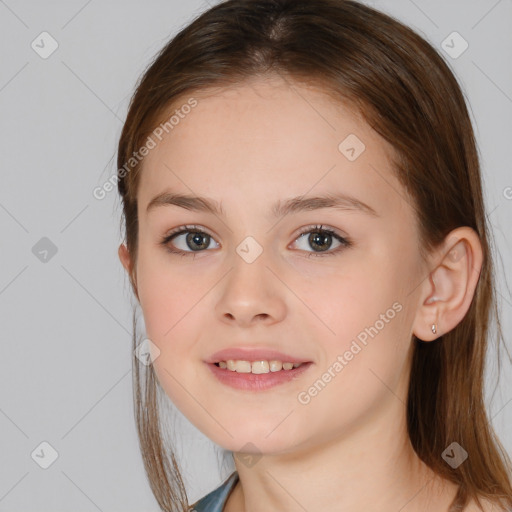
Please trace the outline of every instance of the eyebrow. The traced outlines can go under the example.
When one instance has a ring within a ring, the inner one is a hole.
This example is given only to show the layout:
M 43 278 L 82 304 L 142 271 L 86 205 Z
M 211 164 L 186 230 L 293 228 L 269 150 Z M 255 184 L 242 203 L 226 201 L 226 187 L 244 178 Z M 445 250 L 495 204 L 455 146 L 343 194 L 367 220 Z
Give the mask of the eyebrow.
M 333 208 L 341 210 L 358 211 L 368 214 L 375 217 L 379 216 L 375 209 L 355 197 L 342 193 L 338 193 L 312 197 L 299 196 L 275 203 L 271 209 L 271 216 L 278 218 L 283 217 L 289 214 L 298 212 L 314 210 L 325 208 Z M 221 204 L 212 199 L 204 197 L 199 197 L 183 194 L 174 193 L 166 191 L 154 197 L 148 204 L 146 212 L 156 209 L 157 207 L 173 205 L 192 211 L 204 212 L 220 216 L 226 215 Z

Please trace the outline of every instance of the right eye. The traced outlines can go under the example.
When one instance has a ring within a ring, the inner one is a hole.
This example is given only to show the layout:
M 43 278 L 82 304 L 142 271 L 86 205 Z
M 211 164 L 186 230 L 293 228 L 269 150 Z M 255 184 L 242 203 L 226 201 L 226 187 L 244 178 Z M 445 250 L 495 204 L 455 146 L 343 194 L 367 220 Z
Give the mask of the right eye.
M 209 234 L 195 226 L 180 226 L 166 235 L 161 241 L 161 244 L 171 253 L 183 256 L 195 256 L 195 252 L 202 252 L 210 246 L 210 242 L 214 240 Z M 175 243 L 171 244 L 170 242 L 178 239 L 184 235 L 186 235 L 180 242 L 181 246 L 174 250 Z

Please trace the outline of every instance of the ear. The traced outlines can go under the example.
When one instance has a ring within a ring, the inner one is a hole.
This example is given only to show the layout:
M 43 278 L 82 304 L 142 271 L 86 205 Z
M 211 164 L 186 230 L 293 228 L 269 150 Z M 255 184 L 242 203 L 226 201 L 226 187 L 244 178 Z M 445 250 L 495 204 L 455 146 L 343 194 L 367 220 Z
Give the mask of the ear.
M 136 282 L 136 275 L 132 260 L 129 252 L 127 246 L 123 243 L 121 243 L 118 250 L 118 255 L 121 262 L 124 268 L 129 276 L 132 287 L 136 296 L 139 301 L 138 292 Z
M 470 307 L 479 278 L 483 257 L 482 247 L 477 233 L 468 226 L 453 229 L 446 237 L 441 246 L 432 257 L 431 264 L 433 269 L 425 280 L 421 289 L 420 304 L 413 324 L 413 334 L 422 341 L 432 341 L 456 327 L 463 319 Z M 431 327 L 435 325 L 435 334 Z

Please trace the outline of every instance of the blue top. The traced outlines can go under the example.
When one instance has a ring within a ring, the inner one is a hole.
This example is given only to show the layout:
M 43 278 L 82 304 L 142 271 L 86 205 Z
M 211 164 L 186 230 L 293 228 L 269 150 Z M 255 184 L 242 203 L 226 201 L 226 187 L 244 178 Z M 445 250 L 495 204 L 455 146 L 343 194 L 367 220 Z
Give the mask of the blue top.
M 193 504 L 190 512 L 222 512 L 230 493 L 235 486 L 239 479 L 237 471 L 234 471 L 228 478 L 228 479 L 215 489 Z

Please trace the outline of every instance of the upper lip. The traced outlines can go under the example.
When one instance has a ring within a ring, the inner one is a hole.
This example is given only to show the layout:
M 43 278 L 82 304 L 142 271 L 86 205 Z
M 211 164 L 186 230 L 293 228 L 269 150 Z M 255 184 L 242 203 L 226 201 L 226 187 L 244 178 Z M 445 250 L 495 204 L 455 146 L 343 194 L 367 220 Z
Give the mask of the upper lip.
M 213 354 L 205 361 L 208 363 L 216 363 L 220 361 L 235 360 L 245 360 L 249 361 L 268 360 L 278 360 L 282 362 L 300 363 L 309 362 L 309 360 L 288 354 L 286 354 L 276 350 L 264 348 L 231 347 L 231 348 L 224 349 Z

